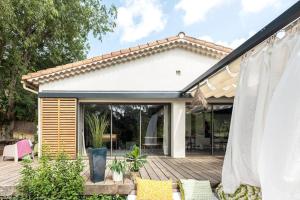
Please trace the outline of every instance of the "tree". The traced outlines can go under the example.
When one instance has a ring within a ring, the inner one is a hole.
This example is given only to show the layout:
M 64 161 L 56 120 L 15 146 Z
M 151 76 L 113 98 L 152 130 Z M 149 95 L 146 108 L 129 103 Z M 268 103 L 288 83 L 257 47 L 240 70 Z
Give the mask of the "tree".
M 117 12 L 113 5 L 107 6 L 100 0 L 1 0 L 0 3 L 0 124 L 9 123 L 16 119 L 33 121 L 35 115 L 36 105 L 36 96 L 22 89 L 21 80 L 21 76 L 26 73 L 83 59 L 85 58 L 89 47 L 87 42 L 88 34 L 92 32 L 94 36 L 101 40 L 103 35 L 114 30 Z

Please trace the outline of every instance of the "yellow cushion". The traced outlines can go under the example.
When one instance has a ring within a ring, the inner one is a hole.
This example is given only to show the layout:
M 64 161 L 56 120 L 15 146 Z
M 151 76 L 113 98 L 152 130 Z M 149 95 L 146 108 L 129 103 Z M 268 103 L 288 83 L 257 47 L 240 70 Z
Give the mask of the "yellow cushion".
M 172 180 L 164 181 L 160 181 L 143 179 L 137 178 L 137 200 L 172 200 Z

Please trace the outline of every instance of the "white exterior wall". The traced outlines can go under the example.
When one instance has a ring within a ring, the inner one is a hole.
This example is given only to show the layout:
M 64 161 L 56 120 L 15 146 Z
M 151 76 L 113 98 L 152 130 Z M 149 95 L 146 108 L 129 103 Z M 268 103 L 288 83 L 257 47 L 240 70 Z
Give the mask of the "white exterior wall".
M 214 64 L 218 61 L 218 60 L 183 49 L 177 48 L 171 50 L 138 59 L 128 62 L 119 64 L 94 71 L 55 81 L 40 85 L 39 92 L 57 92 L 80 91 L 84 92 L 93 91 L 111 92 L 116 91 L 120 92 L 129 91 L 150 91 L 156 92 L 161 91 L 176 92 L 181 90 L 200 75 L 210 68 Z M 80 102 L 124 102 L 131 103 L 137 102 L 171 103 L 171 156 L 176 158 L 185 157 L 185 103 L 188 99 L 79 99 Z M 180 75 L 176 74 L 177 69 L 181 71 Z
M 140 58 L 132 61 L 119 64 L 94 71 L 47 83 L 40 85 L 40 92 L 45 90 L 68 91 L 178 91 L 182 89 L 217 62 L 217 59 L 215 59 L 192 52 L 184 49 L 176 48 L 163 52 Z M 181 71 L 180 75 L 175 74 L 177 70 Z
M 176 102 L 172 102 L 171 105 L 171 156 L 175 158 L 180 158 L 185 157 L 185 114 L 186 116 L 185 107 L 185 102 L 183 101 L 180 101 Z

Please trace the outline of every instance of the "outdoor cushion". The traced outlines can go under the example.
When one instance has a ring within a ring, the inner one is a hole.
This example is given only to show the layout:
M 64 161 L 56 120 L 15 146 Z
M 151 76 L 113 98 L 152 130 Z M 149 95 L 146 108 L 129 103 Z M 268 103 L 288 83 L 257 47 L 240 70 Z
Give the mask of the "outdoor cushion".
M 262 199 L 261 195 L 261 191 L 259 187 L 252 186 L 248 185 L 242 185 L 232 194 L 226 194 L 224 193 L 222 185 L 220 184 L 216 189 L 216 191 L 220 200 L 246 200 L 251 199 L 256 200 L 260 200 Z
M 150 180 L 137 178 L 137 200 L 171 200 L 173 199 L 172 190 L 172 180 L 164 181 Z
M 181 200 L 181 194 L 178 192 L 173 192 L 172 197 L 173 195 L 173 200 Z M 133 194 L 129 194 L 131 195 L 128 195 L 126 199 L 129 200 L 136 200 L 137 198 L 137 196 Z
M 191 179 L 185 179 L 187 180 L 181 179 L 178 184 L 180 189 L 182 199 L 185 200 L 211 200 L 213 197 L 212 189 L 211 188 L 210 183 L 208 180 L 202 181 Z

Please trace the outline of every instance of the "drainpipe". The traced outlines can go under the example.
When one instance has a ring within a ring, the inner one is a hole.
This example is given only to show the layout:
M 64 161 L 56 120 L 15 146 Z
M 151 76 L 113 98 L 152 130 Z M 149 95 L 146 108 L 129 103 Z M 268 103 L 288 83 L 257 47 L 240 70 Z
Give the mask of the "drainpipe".
M 35 90 L 28 88 L 25 82 L 22 81 L 23 87 L 24 89 L 35 94 L 37 94 L 39 93 Z
M 37 128 L 38 140 L 38 157 L 41 157 L 41 148 L 40 144 L 41 146 L 40 138 L 41 138 L 40 134 L 39 123 Z M 24 89 L 35 94 L 38 94 L 38 91 L 28 88 L 25 82 L 23 81 L 22 80 L 23 89 Z M 38 111 L 38 121 L 40 121 L 40 113 L 39 108 Z M 40 107 L 40 101 L 38 98 L 38 108 Z

